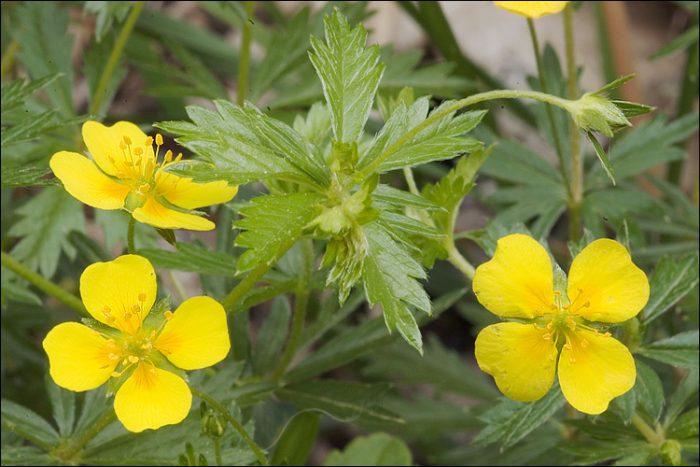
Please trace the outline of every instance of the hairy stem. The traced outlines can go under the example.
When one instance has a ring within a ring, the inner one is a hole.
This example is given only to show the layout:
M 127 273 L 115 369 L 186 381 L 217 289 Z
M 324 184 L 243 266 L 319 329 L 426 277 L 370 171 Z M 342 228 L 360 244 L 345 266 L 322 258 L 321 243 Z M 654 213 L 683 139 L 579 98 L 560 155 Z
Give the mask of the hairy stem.
M 665 440 L 665 436 L 663 432 L 659 428 L 655 429 L 650 426 L 646 423 L 642 417 L 635 413 L 631 420 L 632 423 L 637 429 L 644 437 L 649 443 L 655 446 L 660 446 Z
M 583 163 L 581 149 L 580 132 L 574 120 L 570 118 L 570 149 L 572 170 L 570 184 L 569 219 L 569 236 L 571 241 L 578 241 L 582 232 L 581 209 L 583 198 Z M 574 49 L 573 16 L 573 6 L 569 3 L 564 10 L 564 28 L 566 49 L 567 71 L 567 92 L 569 99 L 575 99 L 578 93 L 576 63 Z
M 83 316 L 90 317 L 90 315 L 85 308 L 80 299 L 60 287 L 37 273 L 29 269 L 4 252 L 1 252 L 2 265 L 19 276 L 32 284 L 42 291 L 56 298 L 63 303 L 76 311 Z
M 127 230 L 127 252 L 130 254 L 134 254 L 136 250 L 135 249 L 134 234 L 135 236 L 135 219 L 132 217 L 130 217 Z
M 247 96 L 249 77 L 250 48 L 252 19 L 254 11 L 254 1 L 245 1 L 245 10 L 247 19 L 244 23 L 242 33 L 242 39 L 240 53 L 237 89 L 237 103 L 239 106 L 243 106 Z
M 66 464 L 71 465 L 78 465 L 76 458 L 87 444 L 91 440 L 101 432 L 115 420 L 115 413 L 113 409 L 109 408 L 106 412 L 79 437 L 69 441 L 67 445 L 59 447 L 51 453 Z
M 211 407 L 218 411 L 233 427 L 253 452 L 261 465 L 268 466 L 269 462 L 264 452 L 255 442 L 246 431 L 243 425 L 229 413 L 225 406 L 207 394 L 195 388 L 190 387 L 192 394 L 204 401 Z
M 138 1 L 133 6 L 122 27 L 117 37 L 113 48 L 110 54 L 91 99 L 88 113 L 93 115 L 98 112 L 110 81 L 117 67 L 125 46 L 138 19 L 145 5 L 145 1 Z
M 304 326 L 310 291 L 310 284 L 314 261 L 312 240 L 308 239 L 304 239 L 301 243 L 304 266 L 300 274 L 297 286 L 291 331 L 287 346 L 273 374 L 273 379 L 277 381 L 281 380 L 288 366 L 291 362 L 296 353 Z
M 473 280 L 475 273 L 475 268 L 461 255 L 453 241 L 451 246 L 448 250 L 448 259 L 459 271 L 463 273 L 466 278 L 470 280 Z
M 362 174 L 366 177 L 377 171 L 383 162 L 391 156 L 418 134 L 422 130 L 452 113 L 467 107 L 486 101 L 500 99 L 515 99 L 526 98 L 541 101 L 564 109 L 570 112 L 571 101 L 552 95 L 540 92 L 527 90 L 494 90 L 473 95 L 456 101 L 439 112 L 434 112 L 425 120 L 413 128 L 398 139 L 381 153 L 368 165 L 362 170 Z

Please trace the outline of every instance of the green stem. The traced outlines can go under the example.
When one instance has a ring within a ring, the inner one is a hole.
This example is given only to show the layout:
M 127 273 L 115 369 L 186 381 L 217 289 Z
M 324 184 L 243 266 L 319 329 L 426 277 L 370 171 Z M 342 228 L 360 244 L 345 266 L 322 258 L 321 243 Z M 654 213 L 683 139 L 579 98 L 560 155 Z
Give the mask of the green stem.
M 20 45 L 17 41 L 13 40 L 7 47 L 2 57 L 0 64 L 0 78 L 4 78 L 7 72 L 11 68 L 14 63 L 14 58 L 16 53 L 19 49 Z
M 120 31 L 117 37 L 113 48 L 106 63 L 92 97 L 88 113 L 94 115 L 99 111 L 102 100 L 104 97 L 111 78 L 114 74 L 126 44 L 145 4 L 145 1 L 139 1 L 133 6 Z
M 280 381 L 296 353 L 302 333 L 305 321 L 310 291 L 310 283 L 313 267 L 313 245 L 311 239 L 304 239 L 301 243 L 304 265 L 303 269 L 300 273 L 297 286 L 291 333 L 288 342 L 287 346 L 273 374 L 274 381 Z
M 98 421 L 91 425 L 88 430 L 79 437 L 70 441 L 68 444 L 63 447 L 58 447 L 52 454 L 66 464 L 71 465 L 79 465 L 75 458 L 87 444 L 91 440 L 101 432 L 115 420 L 115 412 L 111 408 L 106 411 Z
M 409 189 L 411 193 L 420 196 L 420 192 L 417 187 L 413 173 L 410 167 L 405 167 L 403 170 L 406 181 Z
M 169 270 L 169 276 L 174 288 L 178 295 L 181 301 L 185 301 L 187 299 L 187 295 L 182 284 L 176 276 L 174 270 Z
M 571 174 L 569 210 L 570 217 L 569 228 L 569 236 L 571 241 L 578 241 L 582 233 L 581 208 L 583 197 L 583 163 L 581 151 L 580 132 L 572 117 L 570 123 L 570 149 L 572 170 Z M 573 18 L 573 7 L 568 3 L 563 15 L 566 50 L 567 68 L 567 92 L 569 99 L 575 99 L 578 93 L 576 65 L 574 47 Z
M 221 453 L 221 442 L 219 438 L 218 438 L 213 439 L 213 440 L 215 456 L 215 461 L 217 466 L 219 466 L 223 465 Z
M 408 142 L 417 134 L 424 129 L 443 118 L 461 109 L 486 101 L 498 99 L 515 99 L 526 98 L 541 101 L 564 109 L 570 112 L 571 101 L 552 95 L 540 92 L 527 90 L 494 90 L 476 94 L 470 96 L 456 101 L 439 112 L 432 113 L 429 117 L 399 138 L 381 153 L 367 166 L 361 171 L 365 177 L 377 171 L 381 164 Z
M 254 11 L 254 1 L 246 1 L 245 4 L 246 19 L 243 26 L 241 47 L 239 63 L 237 93 L 237 103 L 239 106 L 243 106 L 247 96 L 249 77 L 250 48 L 251 38 L 251 23 Z
M 552 135 L 555 150 L 559 163 L 559 168 L 563 179 L 568 191 L 568 176 L 566 168 L 562 146 L 560 141 L 553 110 L 548 104 L 545 108 Z M 545 94 L 550 92 L 543 64 L 538 36 L 532 19 L 527 18 L 527 22 L 533 46 L 541 89 Z
M 658 429 L 654 429 L 645 422 L 638 414 L 634 414 L 631 420 L 632 423 L 650 444 L 656 446 L 660 446 L 665 440 L 665 434 Z
M 38 274 L 23 265 L 4 252 L 1 252 L 2 265 L 6 267 L 20 277 L 28 281 L 42 291 L 56 298 L 63 303 L 76 311 L 83 316 L 90 317 L 90 315 L 85 308 L 80 299 Z
M 234 428 L 253 452 L 261 465 L 268 466 L 269 462 L 264 452 L 247 433 L 243 425 L 231 415 L 229 411 L 219 402 L 207 394 L 193 387 L 190 387 L 192 394 L 204 401 L 211 407 L 218 411 Z
M 131 216 L 128 224 L 127 235 L 127 250 L 129 254 L 134 254 L 136 250 L 135 249 L 134 234 L 135 236 L 135 219 Z
M 448 260 L 461 272 L 470 280 L 473 280 L 475 273 L 475 269 L 461 254 L 456 247 L 456 246 L 453 242 L 450 248 L 448 248 Z
M 264 275 L 267 271 L 271 268 L 272 264 L 267 262 L 261 264 L 251 271 L 248 274 L 244 279 L 240 281 L 222 301 L 222 305 L 227 312 L 228 313 L 233 313 L 235 308 L 244 296 Z

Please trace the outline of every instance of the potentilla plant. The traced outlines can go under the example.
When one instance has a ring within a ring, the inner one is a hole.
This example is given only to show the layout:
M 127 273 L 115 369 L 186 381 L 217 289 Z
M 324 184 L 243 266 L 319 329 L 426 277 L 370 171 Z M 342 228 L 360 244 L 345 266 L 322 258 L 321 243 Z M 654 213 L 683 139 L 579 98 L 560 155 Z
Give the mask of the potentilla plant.
M 327 7 L 316 16 L 303 9 L 275 34 L 254 20 L 253 4 L 202 3 L 201 8 L 242 30 L 236 102 L 230 101 L 217 75 L 231 48 L 211 35 L 136 2 L 86 2 L 85 9 L 98 15 L 91 58 L 108 49 L 109 57 L 85 67 L 91 91 L 88 111 L 81 118 L 70 102 L 70 59 L 48 76 L 35 76 L 51 64 L 31 54 L 65 49 L 26 35 L 28 20 L 66 25 L 55 4 L 19 6 L 15 48 L 34 82 L 3 81 L 3 186 L 13 193 L 46 183 L 3 222 L 3 343 L 8 342 L 10 364 L 44 371 L 54 422 L 41 418 L 49 404 L 27 404 L 34 391 L 2 401 L 3 464 L 179 465 L 414 465 L 411 447 L 431 464 L 598 464 L 677 464 L 697 462 L 697 207 L 673 184 L 650 175 L 647 181 L 664 195 L 652 199 L 633 178 L 650 165 L 684 157 L 677 144 L 698 129 L 696 113 L 667 124 L 658 118 L 636 129 L 629 120 L 653 108 L 612 98 L 630 75 L 592 92 L 579 91 L 573 45 L 573 5 L 569 2 L 493 2 L 500 8 L 527 18 L 539 71 L 528 89 L 504 89 L 480 70 L 471 82 L 458 80 L 439 65 L 416 68 L 418 60 L 367 44 L 363 3 Z M 177 107 L 153 124 L 101 123 L 119 86 L 122 53 L 139 69 L 149 91 L 173 108 L 172 92 L 207 98 L 207 103 Z M 555 165 L 497 131 L 490 101 L 502 103 L 543 134 L 558 158 Z M 58 304 L 40 300 L 35 288 L 82 316 L 81 322 L 56 315 L 31 337 L 42 344 L 24 364 L 17 351 L 30 329 L 17 323 Z M 497 208 L 484 229 L 458 231 L 464 199 L 474 191 L 479 173 L 492 179 L 491 193 L 473 199 Z M 445 51 L 454 39 L 438 3 L 401 4 Z M 560 15 L 565 29 L 566 74 L 552 48 L 539 49 L 534 20 L 545 15 Z M 321 418 L 368 432 L 322 459 L 311 450 L 323 434 Z M 454 350 L 420 326 L 451 319 L 461 339 Z M 62 138 L 43 144 L 40 168 L 26 162 L 37 135 L 65 130 Z M 25 99 L 39 106 L 38 89 L 59 107 L 39 115 L 23 116 Z M 267 53 L 256 67 L 250 66 L 251 40 Z M 95 209 L 86 220 L 104 235 L 97 241 L 87 234 L 84 205 Z M 157 61 L 164 46 L 185 71 Z M 174 271 L 197 273 L 200 282 L 184 285 Z M 3 349 L 3 384 L 16 377 Z M 580 136 L 586 135 L 592 148 L 588 160 Z M 477 249 L 460 251 L 457 243 L 468 240 Z M 192 240 L 192 230 L 216 233 Z M 284 18 L 275 6 L 268 6 L 270 16 Z

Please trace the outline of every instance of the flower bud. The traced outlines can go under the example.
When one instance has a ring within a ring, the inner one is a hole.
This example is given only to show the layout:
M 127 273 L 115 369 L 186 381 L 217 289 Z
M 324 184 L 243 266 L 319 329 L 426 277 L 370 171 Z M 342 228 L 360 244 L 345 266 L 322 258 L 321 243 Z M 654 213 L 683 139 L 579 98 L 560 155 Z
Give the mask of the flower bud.
M 667 465 L 676 466 L 681 465 L 681 454 L 682 446 L 678 441 L 673 439 L 666 440 L 661 446 L 659 451 L 662 461 L 663 465 Z
M 614 132 L 622 127 L 631 126 L 631 124 L 621 109 L 612 101 L 600 94 L 594 93 L 586 93 L 579 99 L 571 103 L 568 109 L 578 127 L 582 130 L 588 132 L 598 132 L 603 134 L 608 137 L 612 137 Z

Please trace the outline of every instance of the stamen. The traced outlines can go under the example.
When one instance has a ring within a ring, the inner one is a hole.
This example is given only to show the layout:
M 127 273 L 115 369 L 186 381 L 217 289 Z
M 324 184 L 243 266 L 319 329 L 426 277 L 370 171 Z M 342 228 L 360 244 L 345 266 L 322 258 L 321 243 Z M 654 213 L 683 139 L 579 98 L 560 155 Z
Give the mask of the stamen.
M 543 339 L 546 340 L 552 340 L 552 334 L 550 333 L 543 333 L 542 336 Z
M 169 311 L 165 311 L 164 314 L 165 319 L 168 321 L 172 319 L 174 315 L 173 312 L 168 310 Z
M 154 140 L 153 137 L 149 136 L 148 135 L 145 142 L 145 146 L 150 146 L 152 145 Z
M 128 136 L 124 135 L 123 138 L 123 140 L 126 145 L 126 146 L 130 146 L 132 143 L 132 142 Z
M 119 359 L 120 357 L 120 356 L 114 353 L 109 353 L 108 355 L 108 359 L 112 361 L 115 361 Z
M 143 153 L 143 148 L 139 147 L 135 147 L 137 148 L 134 148 L 134 154 L 137 156 L 141 156 Z
M 182 159 L 183 155 L 182 153 L 178 153 L 178 154 L 174 161 L 172 162 L 177 163 Z
M 567 341 L 564 345 L 563 347 L 567 349 L 568 350 L 572 350 L 572 346 L 570 342 Z
M 123 151 L 125 151 L 127 147 L 127 143 L 126 145 L 125 141 L 120 141 L 120 149 Z
M 146 298 L 147 298 L 145 292 L 141 292 L 138 294 L 138 298 L 139 302 L 145 302 Z
M 140 311 L 140 306 L 138 304 L 134 304 L 131 306 L 131 310 L 134 314 L 138 314 Z
M 610 332 L 606 332 L 602 335 L 605 337 L 611 337 L 611 333 Z
M 137 363 L 139 360 L 139 358 L 133 355 L 130 355 L 128 358 L 128 360 L 132 363 Z
M 163 138 L 161 134 L 159 133 L 157 133 L 155 139 L 157 147 L 163 145 Z
M 165 162 L 168 163 L 172 161 L 173 157 L 173 153 L 171 150 L 167 150 L 164 157 Z

